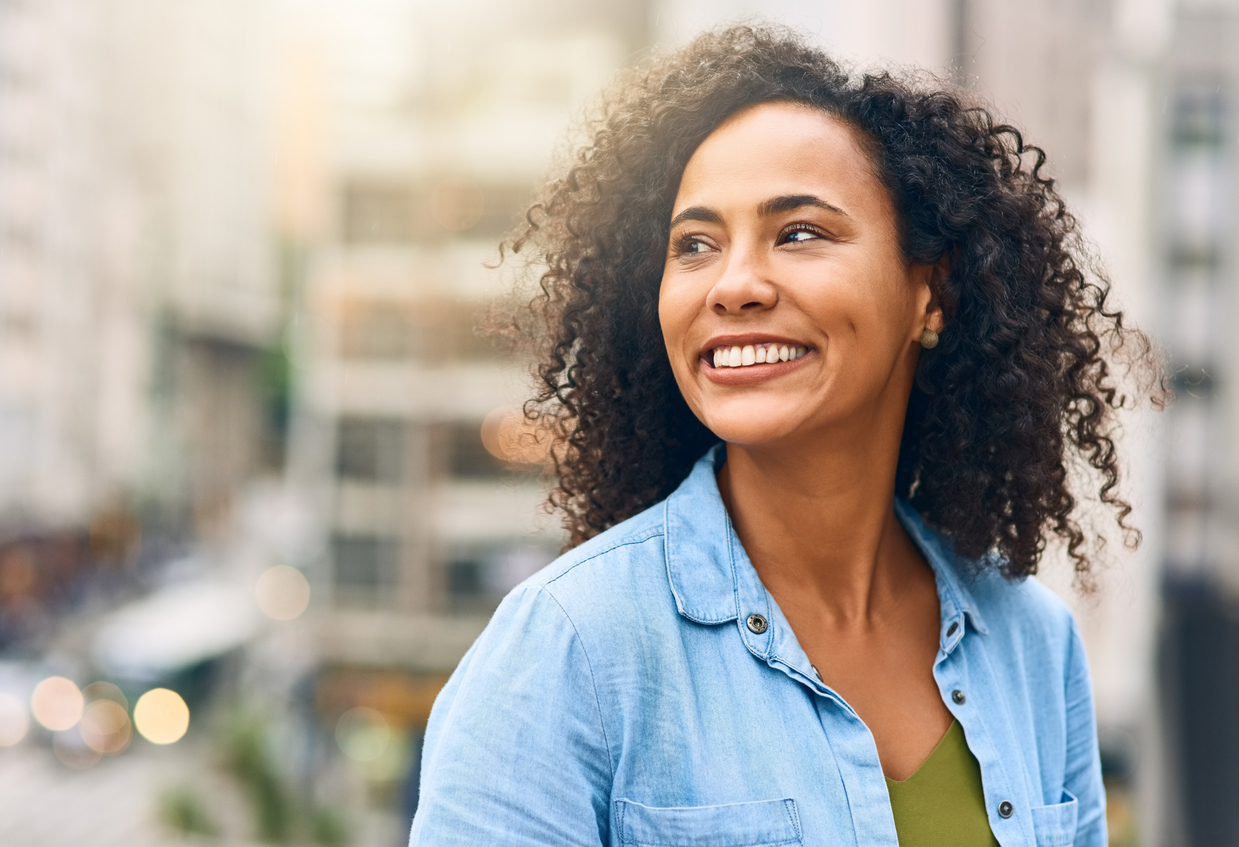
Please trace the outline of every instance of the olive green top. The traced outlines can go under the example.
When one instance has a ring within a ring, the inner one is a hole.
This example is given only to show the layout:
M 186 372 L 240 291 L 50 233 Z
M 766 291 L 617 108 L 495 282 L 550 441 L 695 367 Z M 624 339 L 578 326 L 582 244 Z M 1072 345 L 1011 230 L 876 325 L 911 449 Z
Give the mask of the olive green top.
M 999 847 L 988 822 L 979 765 L 968 747 L 962 726 L 954 720 L 946 734 L 930 755 L 908 779 L 901 781 L 886 779 L 900 847 Z

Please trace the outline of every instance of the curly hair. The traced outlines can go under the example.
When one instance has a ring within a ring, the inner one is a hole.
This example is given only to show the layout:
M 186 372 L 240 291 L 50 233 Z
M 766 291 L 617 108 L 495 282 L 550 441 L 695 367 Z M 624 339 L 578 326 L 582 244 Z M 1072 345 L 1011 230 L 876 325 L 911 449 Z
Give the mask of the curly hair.
M 1034 573 L 1051 533 L 1063 541 L 1079 576 L 1087 579 L 1094 549 L 1077 520 L 1068 467 L 1080 458 L 1099 480 L 1097 498 L 1113 510 L 1127 546 L 1139 544 L 1139 533 L 1126 522 L 1132 507 L 1119 495 L 1114 412 L 1128 401 L 1115 385 L 1114 360 L 1124 346 L 1148 362 L 1151 344 L 1108 304 L 1109 282 L 1093 262 L 1045 167 L 1046 154 L 959 90 L 880 72 L 853 76 L 828 56 L 780 28 L 739 26 L 700 36 L 683 50 L 623 73 L 588 126 L 589 141 L 546 188 L 504 248 L 529 253 L 541 272 L 539 290 L 524 317 L 534 319 L 539 347 L 536 396 L 524 406 L 528 420 L 555 433 L 554 464 L 558 482 L 549 503 L 564 513 L 570 548 L 667 497 L 717 438 L 694 416 L 677 388 L 659 327 L 658 300 L 670 218 L 682 171 L 699 144 L 730 115 L 770 100 L 807 104 L 857 129 L 894 204 L 904 257 L 911 263 L 935 264 L 947 256 L 951 271 L 936 291 L 948 326 L 938 347 L 922 352 L 907 412 L 895 489 L 969 561 L 996 562 L 1009 579 Z

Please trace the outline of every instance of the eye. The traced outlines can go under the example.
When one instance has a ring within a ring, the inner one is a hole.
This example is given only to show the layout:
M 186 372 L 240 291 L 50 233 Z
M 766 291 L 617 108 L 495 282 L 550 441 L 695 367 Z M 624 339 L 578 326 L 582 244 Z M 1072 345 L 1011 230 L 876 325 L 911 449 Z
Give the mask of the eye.
M 710 245 L 697 236 L 687 235 L 679 239 L 676 250 L 678 255 L 685 256 L 702 255 L 710 250 Z
M 824 238 L 824 235 L 818 229 L 807 224 L 793 224 L 781 233 L 778 244 L 797 244 L 804 243 Z

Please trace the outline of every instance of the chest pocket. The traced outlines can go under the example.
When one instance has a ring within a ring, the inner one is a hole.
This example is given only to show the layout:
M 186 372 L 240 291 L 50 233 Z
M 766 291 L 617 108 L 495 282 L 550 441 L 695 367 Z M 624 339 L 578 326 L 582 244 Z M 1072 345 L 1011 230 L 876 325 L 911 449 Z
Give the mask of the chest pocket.
M 1078 809 L 1078 801 L 1071 793 L 1064 790 L 1062 796 L 1062 802 L 1052 805 L 1034 807 L 1030 810 L 1032 818 L 1036 847 L 1071 847 L 1076 836 Z
M 782 799 L 710 806 L 658 808 L 624 800 L 615 800 L 615 811 L 620 843 L 623 847 L 771 847 L 802 844 L 801 827 L 794 799 Z

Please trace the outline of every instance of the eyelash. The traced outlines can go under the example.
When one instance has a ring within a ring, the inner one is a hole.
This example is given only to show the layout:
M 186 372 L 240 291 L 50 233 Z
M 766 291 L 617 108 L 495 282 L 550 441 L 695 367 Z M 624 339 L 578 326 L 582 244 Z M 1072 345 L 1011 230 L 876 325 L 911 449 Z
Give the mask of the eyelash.
M 811 224 L 803 223 L 791 224 L 780 233 L 778 239 L 779 243 L 786 243 L 787 237 L 796 232 L 805 232 L 820 238 L 825 238 L 825 234 L 819 229 Z

